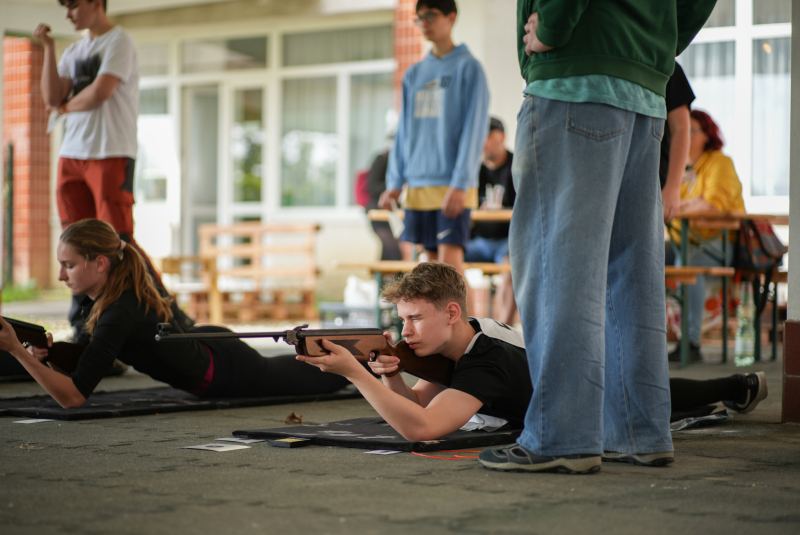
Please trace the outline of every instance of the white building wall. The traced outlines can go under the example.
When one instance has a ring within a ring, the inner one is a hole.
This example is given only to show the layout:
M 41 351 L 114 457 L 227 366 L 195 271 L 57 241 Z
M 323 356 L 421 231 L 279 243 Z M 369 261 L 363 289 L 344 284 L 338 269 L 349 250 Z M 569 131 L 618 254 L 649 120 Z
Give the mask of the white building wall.
M 516 129 L 516 118 L 523 99 L 524 82 L 520 73 L 516 48 L 516 0 L 458 0 L 459 14 L 454 30 L 454 40 L 457 44 L 465 43 L 482 64 L 487 77 L 491 96 L 490 114 L 503 120 L 506 130 L 506 145 L 513 152 Z
M 790 176 L 790 203 L 800 207 L 800 40 L 792 38 L 791 51 L 792 57 L 791 61 L 792 79 L 791 89 Z M 789 285 L 787 319 L 796 321 L 800 319 L 800 270 L 789 270 L 788 281 Z M 794 213 L 790 212 L 790 229 L 796 236 L 800 234 L 800 209 Z M 792 0 L 792 25 L 800 28 L 800 0 Z M 789 263 L 800 267 L 800 247 L 789 247 Z

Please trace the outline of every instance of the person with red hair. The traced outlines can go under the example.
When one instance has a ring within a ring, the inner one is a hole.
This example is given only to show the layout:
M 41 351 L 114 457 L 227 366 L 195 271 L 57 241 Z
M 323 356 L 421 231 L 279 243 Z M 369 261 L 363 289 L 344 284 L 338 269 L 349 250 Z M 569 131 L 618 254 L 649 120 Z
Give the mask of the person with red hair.
M 719 127 L 707 113 L 699 110 L 692 110 L 690 116 L 690 143 L 687 164 L 687 171 L 683 178 L 680 190 L 680 212 L 684 214 L 691 213 L 726 212 L 732 211 L 745 212 L 741 183 L 735 171 L 732 160 L 720 151 L 724 144 Z M 691 360 L 701 361 L 700 343 L 705 294 L 705 277 L 698 277 L 696 285 L 689 287 L 689 302 L 690 344 Z M 719 260 L 711 257 L 704 249 L 690 246 L 689 251 L 688 265 L 699 266 L 710 266 L 719 265 Z M 676 222 L 671 225 L 672 239 L 676 245 L 680 244 L 680 225 Z M 718 231 L 711 229 L 691 229 L 698 235 L 707 240 Z M 669 361 L 681 361 L 679 348 L 669 354 Z M 669 257 L 674 255 L 671 247 L 667 247 L 667 263 L 671 263 Z M 728 247 L 728 257 L 732 256 L 733 247 Z M 713 246 L 719 247 L 721 256 L 720 242 L 713 242 Z

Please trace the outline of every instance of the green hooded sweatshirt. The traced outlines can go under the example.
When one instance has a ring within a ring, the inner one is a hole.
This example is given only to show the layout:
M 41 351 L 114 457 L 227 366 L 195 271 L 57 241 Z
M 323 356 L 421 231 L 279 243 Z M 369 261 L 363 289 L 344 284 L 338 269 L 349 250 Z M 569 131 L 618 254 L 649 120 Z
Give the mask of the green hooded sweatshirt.
M 518 52 L 522 75 L 528 83 L 539 80 L 591 75 L 606 75 L 631 81 L 664 97 L 667 82 L 673 71 L 676 57 L 685 49 L 706 21 L 717 0 L 518 0 L 517 20 Z M 551 51 L 533 54 L 529 58 L 525 52 L 525 25 L 532 13 L 538 13 L 537 38 L 545 45 L 555 47 Z

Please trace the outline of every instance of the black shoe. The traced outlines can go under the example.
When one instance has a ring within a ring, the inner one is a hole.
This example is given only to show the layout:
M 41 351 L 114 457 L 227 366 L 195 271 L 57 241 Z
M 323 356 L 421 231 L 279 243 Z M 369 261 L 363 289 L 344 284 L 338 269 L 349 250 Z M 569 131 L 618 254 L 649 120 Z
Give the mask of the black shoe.
M 674 462 L 674 452 L 665 452 L 646 454 L 628 454 L 612 452 L 605 452 L 602 457 L 603 461 L 625 462 L 639 466 L 656 467 L 665 466 Z
M 690 341 L 690 350 L 689 350 L 691 362 L 702 362 L 703 360 L 700 350 L 700 346 Z M 668 362 L 681 362 L 681 346 L 680 341 L 677 346 L 673 351 L 668 354 Z
M 518 444 L 514 445 L 487 449 L 479 453 L 479 463 L 486 468 L 501 471 L 532 472 L 557 472 L 575 474 L 585 474 L 599 471 L 601 466 L 601 456 L 594 454 L 578 454 L 558 456 L 541 456 L 526 449 Z
M 742 413 L 750 412 L 755 409 L 759 402 L 766 398 L 768 394 L 767 382 L 765 372 L 758 372 L 746 375 L 737 375 L 745 385 L 746 389 L 746 394 L 741 403 L 731 400 L 723 401 L 723 404 L 727 407 Z

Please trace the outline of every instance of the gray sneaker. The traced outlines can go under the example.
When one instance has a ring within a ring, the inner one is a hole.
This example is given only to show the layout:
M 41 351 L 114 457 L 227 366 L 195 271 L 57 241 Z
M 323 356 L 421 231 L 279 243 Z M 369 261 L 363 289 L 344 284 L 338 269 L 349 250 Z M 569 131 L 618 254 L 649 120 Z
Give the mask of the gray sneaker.
M 605 452 L 602 457 L 603 461 L 625 462 L 640 466 L 656 467 L 665 466 L 674 462 L 674 452 L 662 452 L 646 454 L 630 454 L 611 452 Z
M 483 450 L 479 455 L 479 463 L 486 468 L 501 471 L 532 472 L 557 472 L 573 474 L 585 474 L 599 471 L 601 467 L 601 456 L 594 454 L 578 454 L 558 456 L 541 456 L 526 449 L 518 444 Z

